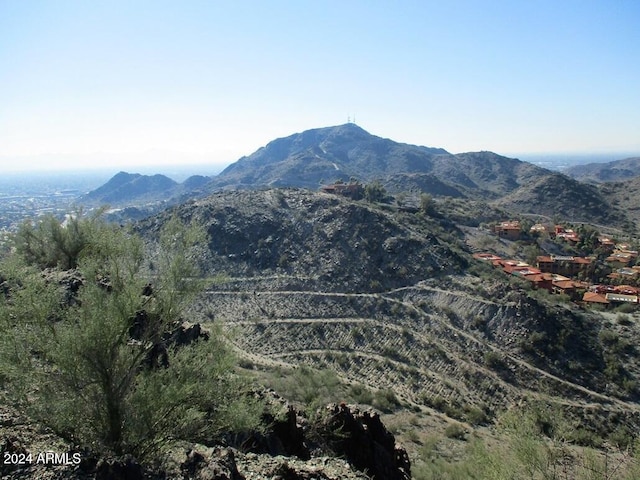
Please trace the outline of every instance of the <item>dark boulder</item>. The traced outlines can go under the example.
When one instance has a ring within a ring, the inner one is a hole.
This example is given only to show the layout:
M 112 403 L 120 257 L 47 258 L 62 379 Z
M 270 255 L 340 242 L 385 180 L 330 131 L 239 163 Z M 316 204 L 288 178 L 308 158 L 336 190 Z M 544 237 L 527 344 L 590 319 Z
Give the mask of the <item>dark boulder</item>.
M 233 450 L 229 448 L 216 448 L 210 453 L 202 453 L 193 449 L 187 452 L 187 458 L 181 465 L 181 471 L 185 478 L 197 480 L 244 480 L 245 477 L 241 475 L 238 471 Z
M 410 462 L 407 453 L 403 448 L 396 446 L 393 434 L 387 430 L 377 413 L 373 411 L 360 412 L 356 407 L 351 407 L 344 404 L 332 404 L 327 407 L 326 415 L 322 416 L 319 428 L 329 440 L 329 447 L 336 456 L 344 456 L 355 468 L 368 474 L 377 480 L 407 480 L 411 479 Z

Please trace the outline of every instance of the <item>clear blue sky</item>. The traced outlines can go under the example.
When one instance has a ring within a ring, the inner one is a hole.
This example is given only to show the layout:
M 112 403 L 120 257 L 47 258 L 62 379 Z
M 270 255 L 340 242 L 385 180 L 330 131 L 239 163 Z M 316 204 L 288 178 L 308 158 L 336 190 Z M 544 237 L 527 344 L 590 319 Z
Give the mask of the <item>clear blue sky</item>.
M 403 142 L 444 148 L 452 152 L 489 150 L 504 154 L 547 152 L 640 152 L 640 0 L 377 1 L 373 0 L 206 1 L 188 0 L 0 0 L 0 169 L 74 167 L 99 157 L 101 163 L 194 161 L 225 165 L 277 138 L 311 128 L 345 123 L 349 117 L 372 134 Z

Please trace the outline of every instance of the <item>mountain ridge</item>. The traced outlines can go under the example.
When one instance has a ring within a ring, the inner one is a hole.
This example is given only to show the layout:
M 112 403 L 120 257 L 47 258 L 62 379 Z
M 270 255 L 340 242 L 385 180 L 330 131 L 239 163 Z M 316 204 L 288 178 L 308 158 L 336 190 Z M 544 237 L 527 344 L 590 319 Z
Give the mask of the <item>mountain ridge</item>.
M 565 173 L 573 178 L 583 182 L 597 183 L 614 182 L 619 182 L 629 180 L 640 175 L 640 157 L 632 157 L 603 163 L 591 163 L 573 166 L 566 169 Z
M 214 177 L 195 176 L 178 185 L 166 178 L 162 183 L 158 177 L 136 176 L 123 178 L 123 172 L 85 198 L 94 202 L 125 204 L 129 202 L 155 201 L 165 205 L 178 204 L 193 198 L 201 198 L 222 190 L 284 187 L 317 190 L 323 185 L 337 181 L 380 182 L 393 194 L 407 192 L 485 202 L 514 213 L 529 213 L 565 217 L 569 211 L 571 220 L 585 222 L 594 220 L 624 228 L 631 226 L 628 216 L 606 194 L 559 172 L 548 170 L 528 162 L 485 151 L 452 154 L 441 148 L 412 145 L 372 135 L 356 124 L 347 124 L 308 130 L 273 140 L 250 155 L 242 157 Z M 589 208 L 580 208 L 581 202 Z

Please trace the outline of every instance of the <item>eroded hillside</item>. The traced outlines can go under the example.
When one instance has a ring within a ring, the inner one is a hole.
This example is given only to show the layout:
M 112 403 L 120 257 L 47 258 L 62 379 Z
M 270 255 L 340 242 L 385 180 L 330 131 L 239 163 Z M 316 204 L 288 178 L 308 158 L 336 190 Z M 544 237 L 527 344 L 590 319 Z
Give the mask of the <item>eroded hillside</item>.
M 392 208 L 299 190 L 266 190 L 222 193 L 181 206 L 174 212 L 182 218 L 205 225 L 212 239 L 201 257 L 209 276 L 226 275 L 208 288 L 193 309 L 224 325 L 247 365 L 254 369 L 307 366 L 335 371 L 346 384 L 363 385 L 373 391 L 393 391 L 403 405 L 416 409 L 439 410 L 451 418 L 472 422 L 490 422 L 493 416 L 519 402 L 539 400 L 562 409 L 582 427 L 607 435 L 619 425 L 640 426 L 637 383 L 640 364 L 633 342 L 640 334 L 636 324 L 623 328 L 597 314 L 530 296 L 523 287 L 476 266 L 464 248 L 455 226 L 442 215 L 431 217 L 423 212 L 405 213 Z M 140 230 L 150 237 L 169 214 L 141 223 Z M 612 355 L 611 336 L 620 339 L 626 347 Z

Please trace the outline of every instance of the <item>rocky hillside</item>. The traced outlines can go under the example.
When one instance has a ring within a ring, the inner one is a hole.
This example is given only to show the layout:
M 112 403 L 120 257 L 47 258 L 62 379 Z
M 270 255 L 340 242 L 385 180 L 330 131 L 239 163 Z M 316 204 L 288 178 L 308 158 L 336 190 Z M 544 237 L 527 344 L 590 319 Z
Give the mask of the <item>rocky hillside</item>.
M 636 177 L 630 180 L 622 182 L 615 182 L 601 183 L 598 187 L 603 197 L 606 198 L 608 203 L 619 209 L 623 210 L 628 217 L 637 224 L 640 224 L 640 177 Z
M 640 377 L 640 355 L 631 345 L 640 337 L 639 324 L 622 327 L 606 322 L 602 316 L 530 296 L 519 284 L 485 270 L 466 254 L 454 227 L 446 219 L 398 211 L 388 206 L 367 204 L 302 190 L 230 191 L 181 206 L 173 212 L 188 222 L 205 225 L 212 238 L 200 256 L 209 276 L 227 274 L 208 289 L 193 309 L 221 323 L 233 334 L 233 343 L 251 369 L 296 368 L 302 365 L 333 371 L 349 385 L 361 385 L 370 392 L 392 391 L 402 405 L 422 411 L 436 410 L 460 421 L 483 422 L 523 399 L 542 401 L 561 409 L 579 424 L 607 436 L 615 430 L 619 420 L 640 427 L 640 393 L 637 388 Z M 138 229 L 150 239 L 170 214 L 162 215 L 141 223 Z
M 565 170 L 566 174 L 580 181 L 593 183 L 612 182 L 620 182 L 625 181 L 640 175 L 640 157 L 634 157 L 610 162 L 585 164 L 573 166 Z
M 212 272 L 225 272 L 236 277 L 274 275 L 291 278 L 292 288 L 310 287 L 345 292 L 368 292 L 410 285 L 426 277 L 461 271 L 468 261 L 450 240 L 456 235 L 455 226 L 449 222 L 407 214 L 403 216 L 393 208 L 379 208 L 364 202 L 354 202 L 334 195 L 295 189 L 276 189 L 259 191 L 242 190 L 217 193 L 204 199 L 191 201 L 171 211 L 141 222 L 137 228 L 144 234 L 152 234 L 175 212 L 186 221 L 207 227 L 211 240 L 201 259 L 205 269 Z
M 165 478 L 226 480 L 287 478 L 291 480 L 410 480 L 411 466 L 405 450 L 396 444 L 394 436 L 384 425 L 376 412 L 360 410 L 354 406 L 331 404 L 319 409 L 317 418 L 311 421 L 273 392 L 264 392 L 265 400 L 280 410 L 278 418 L 272 418 L 267 431 L 253 433 L 245 439 L 242 449 L 220 445 L 208 446 L 195 443 L 182 442 L 166 450 L 164 459 L 153 466 L 140 464 L 134 457 L 104 457 L 79 449 L 50 430 L 35 423 L 18 412 L 0 403 L 0 453 L 5 460 L 0 465 L 0 474 L 5 480 L 50 479 L 160 480 Z M 47 457 L 45 452 L 51 452 L 51 457 Z
M 594 224 L 614 226 L 633 230 L 628 211 L 622 204 L 616 204 L 596 186 L 581 183 L 564 175 L 554 174 L 537 178 L 506 195 L 492 202 L 491 204 L 508 211 L 544 215 L 550 218 L 556 216 L 570 222 L 582 222 Z
M 409 188 L 417 180 L 427 186 L 433 186 L 435 194 L 456 195 L 458 189 L 462 189 L 470 196 L 495 198 L 510 192 L 534 178 L 551 172 L 528 163 L 487 152 L 473 152 L 453 155 L 442 149 L 399 143 L 370 134 L 355 124 L 346 124 L 338 126 L 310 130 L 273 141 L 249 156 L 242 158 L 230 166 L 213 179 L 209 186 L 212 191 L 218 188 L 254 188 L 262 186 L 284 186 L 317 189 L 321 184 L 339 179 L 346 180 L 353 176 L 364 182 L 390 179 L 396 190 L 408 190 L 407 186 L 403 186 L 401 176 L 406 175 Z M 416 175 L 428 175 L 420 180 Z

